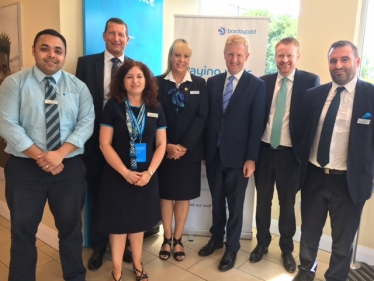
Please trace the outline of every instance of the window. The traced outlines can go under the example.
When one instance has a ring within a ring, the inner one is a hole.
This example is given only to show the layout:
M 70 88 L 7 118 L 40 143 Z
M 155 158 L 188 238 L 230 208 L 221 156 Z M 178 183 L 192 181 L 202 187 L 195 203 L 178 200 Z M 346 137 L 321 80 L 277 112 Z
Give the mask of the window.
M 363 49 L 361 59 L 361 71 L 360 75 L 361 79 L 365 80 L 371 83 L 374 83 L 374 38 L 373 33 L 374 35 L 374 0 L 367 0 L 367 4 L 366 19 L 364 30 Z

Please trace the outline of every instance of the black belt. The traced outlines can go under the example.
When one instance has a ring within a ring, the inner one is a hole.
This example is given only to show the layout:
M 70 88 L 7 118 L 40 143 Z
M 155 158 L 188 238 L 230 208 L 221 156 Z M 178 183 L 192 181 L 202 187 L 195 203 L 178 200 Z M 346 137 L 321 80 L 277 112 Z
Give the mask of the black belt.
M 267 147 L 268 147 L 273 150 L 284 150 L 292 148 L 292 147 L 285 146 L 279 145 L 279 146 L 275 148 L 270 145 L 270 143 L 262 142 L 262 144 L 266 146 Z
M 345 170 L 338 170 L 326 168 L 322 168 L 314 165 L 315 164 L 309 163 L 313 166 L 319 170 L 321 170 L 324 174 L 337 175 L 344 175 L 348 172 Z

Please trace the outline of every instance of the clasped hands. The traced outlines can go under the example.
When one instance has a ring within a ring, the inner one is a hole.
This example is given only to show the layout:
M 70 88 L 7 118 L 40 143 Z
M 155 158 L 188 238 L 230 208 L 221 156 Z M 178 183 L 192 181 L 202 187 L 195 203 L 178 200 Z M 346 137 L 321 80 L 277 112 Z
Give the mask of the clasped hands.
M 179 144 L 167 144 L 166 148 L 167 158 L 170 159 L 178 160 L 179 159 L 183 156 L 184 156 L 187 150 L 186 148 Z
M 52 175 L 56 175 L 60 173 L 64 168 L 64 164 L 62 162 L 64 158 L 59 152 L 58 150 L 54 151 L 48 151 L 43 153 L 39 155 L 37 155 L 37 159 L 38 158 L 36 162 L 41 169 L 52 174 Z
M 128 170 L 127 175 L 126 177 L 125 175 L 125 179 L 131 184 L 142 187 L 148 183 L 151 177 L 150 173 L 148 171 L 140 172 Z

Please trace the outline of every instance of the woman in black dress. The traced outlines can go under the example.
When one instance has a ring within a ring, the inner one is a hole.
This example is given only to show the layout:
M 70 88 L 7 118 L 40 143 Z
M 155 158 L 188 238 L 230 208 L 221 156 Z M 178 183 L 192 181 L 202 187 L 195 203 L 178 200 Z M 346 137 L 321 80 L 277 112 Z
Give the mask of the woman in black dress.
M 164 109 L 167 123 L 167 145 L 166 150 L 167 154 L 159 168 L 159 176 L 162 220 L 164 231 L 164 240 L 159 255 L 162 260 L 167 260 L 170 256 L 172 237 L 174 241 L 174 259 L 181 262 L 185 256 L 181 240 L 190 205 L 190 200 L 200 196 L 201 172 L 201 162 L 204 158 L 203 141 L 203 134 L 208 112 L 208 99 L 206 89 L 206 83 L 203 78 L 190 74 L 188 70 L 192 52 L 190 47 L 184 39 L 177 39 L 171 46 L 168 57 L 168 67 L 165 73 L 157 78 L 159 86 L 159 99 Z M 174 236 L 172 232 L 172 221 L 174 215 L 175 223 Z
M 141 261 L 142 255 L 143 235 L 145 231 L 153 228 L 160 221 L 160 212 L 158 179 L 156 171 L 164 156 L 166 144 L 166 123 L 162 107 L 157 100 L 157 84 L 148 67 L 140 62 L 126 60 L 117 73 L 111 84 L 111 98 L 107 103 L 103 111 L 100 132 L 100 147 L 107 162 L 103 173 L 100 197 L 100 212 L 98 226 L 98 230 L 109 234 L 113 264 L 112 276 L 114 281 L 121 280 L 122 261 L 127 235 L 131 245 L 134 272 L 137 280 L 148 280 L 148 276 L 144 273 Z

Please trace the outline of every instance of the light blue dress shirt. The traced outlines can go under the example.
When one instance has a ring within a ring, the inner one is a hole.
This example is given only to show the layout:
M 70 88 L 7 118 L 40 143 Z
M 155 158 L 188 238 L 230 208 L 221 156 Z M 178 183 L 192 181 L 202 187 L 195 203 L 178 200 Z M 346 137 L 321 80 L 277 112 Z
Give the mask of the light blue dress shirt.
M 19 72 L 7 77 L 0 86 L 0 134 L 7 142 L 6 152 L 15 156 L 27 158 L 28 157 L 21 152 L 31 147 L 34 144 L 43 151 L 47 151 L 46 140 L 45 97 L 45 79 L 46 75 L 35 66 Z M 94 110 L 92 97 L 86 85 L 74 76 L 61 70 L 51 76 L 56 80 L 56 87 L 60 121 L 61 144 L 68 142 L 79 148 L 66 157 L 69 158 L 84 153 L 84 144 L 92 134 L 94 125 Z

